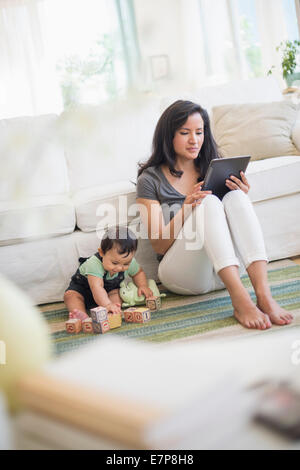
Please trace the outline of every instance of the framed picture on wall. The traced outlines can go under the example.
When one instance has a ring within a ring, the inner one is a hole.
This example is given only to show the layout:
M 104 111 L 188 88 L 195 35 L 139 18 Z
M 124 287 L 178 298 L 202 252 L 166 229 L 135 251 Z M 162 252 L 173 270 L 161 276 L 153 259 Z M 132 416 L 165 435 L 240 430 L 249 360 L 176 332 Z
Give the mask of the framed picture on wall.
M 154 80 L 159 80 L 164 79 L 169 77 L 169 59 L 168 55 L 155 55 L 150 57 L 150 61 L 152 78 Z

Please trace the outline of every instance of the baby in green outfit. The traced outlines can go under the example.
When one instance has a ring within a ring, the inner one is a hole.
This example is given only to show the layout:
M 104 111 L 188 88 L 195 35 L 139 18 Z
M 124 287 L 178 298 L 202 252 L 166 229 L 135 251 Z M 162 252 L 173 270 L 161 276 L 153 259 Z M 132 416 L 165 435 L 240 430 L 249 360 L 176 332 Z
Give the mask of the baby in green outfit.
M 125 277 L 130 276 L 138 288 L 138 295 L 145 295 L 146 298 L 151 297 L 153 294 L 147 283 L 147 279 L 145 273 L 134 258 L 135 253 L 137 249 L 138 242 L 134 234 L 127 227 L 117 226 L 107 230 L 101 242 L 98 252 L 87 259 L 79 258 L 80 265 L 76 272 L 72 277 L 69 285 L 64 294 L 64 301 L 69 312 L 69 318 L 78 318 L 82 320 L 88 317 L 87 310 L 98 306 L 102 306 L 106 308 L 108 312 L 115 313 L 120 313 L 122 301 L 119 294 L 120 283 L 124 280 Z

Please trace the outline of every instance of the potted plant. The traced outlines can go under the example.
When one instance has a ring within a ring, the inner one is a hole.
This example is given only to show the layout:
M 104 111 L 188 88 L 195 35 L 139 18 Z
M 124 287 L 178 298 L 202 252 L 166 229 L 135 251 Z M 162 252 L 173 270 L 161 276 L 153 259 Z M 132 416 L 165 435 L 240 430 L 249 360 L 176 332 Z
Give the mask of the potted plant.
M 282 59 L 281 63 L 282 69 L 282 75 L 286 82 L 288 87 L 292 86 L 293 82 L 300 79 L 300 72 L 295 72 L 296 68 L 300 66 L 299 60 L 300 48 L 300 40 L 289 41 L 291 40 L 287 40 L 282 42 L 276 47 L 276 51 L 280 51 L 282 54 Z M 276 66 L 272 66 L 270 70 L 268 71 L 268 75 L 270 75 L 275 67 Z

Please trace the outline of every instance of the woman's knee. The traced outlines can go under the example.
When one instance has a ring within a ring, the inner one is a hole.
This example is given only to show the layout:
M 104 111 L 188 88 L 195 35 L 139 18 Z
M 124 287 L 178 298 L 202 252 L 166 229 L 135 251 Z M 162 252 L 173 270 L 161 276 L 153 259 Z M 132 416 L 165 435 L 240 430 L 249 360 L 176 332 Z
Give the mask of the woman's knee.
M 236 206 L 241 206 L 241 204 L 249 203 L 249 199 L 247 195 L 241 190 L 240 189 L 238 190 L 233 190 L 226 193 L 222 200 L 222 203 L 224 206 L 226 208 L 233 205 Z
M 222 203 L 219 198 L 215 195 L 213 194 L 209 194 L 203 199 L 202 204 L 209 205 L 222 205 Z M 197 207 L 199 207 L 198 205 Z
M 201 206 L 205 208 L 205 211 L 214 211 L 219 209 L 220 210 L 224 211 L 224 208 L 222 203 L 220 199 L 216 196 L 212 194 L 208 194 L 203 200 L 200 205 L 196 206 L 196 210 L 199 212 L 201 212 Z

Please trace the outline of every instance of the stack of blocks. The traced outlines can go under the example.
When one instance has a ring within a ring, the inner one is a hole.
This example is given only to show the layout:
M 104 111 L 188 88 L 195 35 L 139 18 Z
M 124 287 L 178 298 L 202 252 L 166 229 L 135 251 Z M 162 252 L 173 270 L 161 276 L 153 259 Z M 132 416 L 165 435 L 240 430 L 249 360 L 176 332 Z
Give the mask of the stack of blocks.
M 94 333 L 104 333 L 112 329 L 120 327 L 122 322 L 122 318 L 121 313 L 113 313 L 115 314 L 109 313 L 108 315 L 107 308 L 99 306 L 90 310 L 91 314 L 92 324 Z
M 93 331 L 98 334 L 102 333 L 102 334 L 110 330 L 110 327 L 108 322 L 108 318 L 107 309 L 104 307 L 99 306 L 94 308 L 90 310 L 92 322 Z

